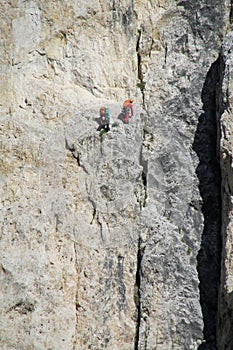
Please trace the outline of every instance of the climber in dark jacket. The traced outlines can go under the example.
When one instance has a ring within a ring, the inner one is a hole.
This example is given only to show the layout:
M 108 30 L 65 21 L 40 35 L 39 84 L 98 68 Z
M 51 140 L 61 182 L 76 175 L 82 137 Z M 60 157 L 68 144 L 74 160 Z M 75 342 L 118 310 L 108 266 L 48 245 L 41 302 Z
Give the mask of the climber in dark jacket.
M 109 109 L 105 107 L 101 107 L 100 110 L 100 117 L 98 119 L 99 126 L 97 130 L 98 131 L 105 130 L 107 133 L 110 129 L 109 125 L 110 121 L 110 114 Z

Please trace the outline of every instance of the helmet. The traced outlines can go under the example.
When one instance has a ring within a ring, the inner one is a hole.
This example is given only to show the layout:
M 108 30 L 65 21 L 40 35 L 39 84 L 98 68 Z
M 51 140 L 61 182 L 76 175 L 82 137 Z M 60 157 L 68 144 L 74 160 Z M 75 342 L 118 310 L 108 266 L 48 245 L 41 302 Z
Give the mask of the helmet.
M 133 103 L 135 101 L 133 99 L 129 99 L 130 103 Z
M 105 114 L 106 110 L 106 108 L 105 107 L 101 107 L 100 110 L 100 115 L 101 115 Z

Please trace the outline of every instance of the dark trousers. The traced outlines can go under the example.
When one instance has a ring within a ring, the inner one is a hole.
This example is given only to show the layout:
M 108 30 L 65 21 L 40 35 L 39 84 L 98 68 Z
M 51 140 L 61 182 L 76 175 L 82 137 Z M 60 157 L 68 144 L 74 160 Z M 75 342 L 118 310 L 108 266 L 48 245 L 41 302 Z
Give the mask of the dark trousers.
M 97 130 L 98 131 L 100 131 L 104 129 L 107 133 L 110 129 L 109 124 L 103 124 L 99 126 Z

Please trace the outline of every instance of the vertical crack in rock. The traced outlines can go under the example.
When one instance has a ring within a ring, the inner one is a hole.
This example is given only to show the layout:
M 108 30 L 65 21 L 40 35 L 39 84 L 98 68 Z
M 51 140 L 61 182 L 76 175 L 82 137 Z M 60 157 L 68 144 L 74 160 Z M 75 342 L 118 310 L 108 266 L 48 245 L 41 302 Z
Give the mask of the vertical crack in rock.
M 100 235 L 103 242 L 104 241 L 103 232 L 103 227 L 102 222 L 101 222 L 99 217 L 99 213 L 98 212 L 97 218 L 97 222 L 99 226 L 100 231 Z
M 80 163 L 80 157 L 79 153 L 77 149 L 74 145 L 69 145 L 68 141 L 69 140 L 65 139 L 65 148 L 69 151 L 70 151 L 74 159 L 76 159 L 78 166 L 82 168 L 84 171 L 84 172 L 88 174 L 88 172 L 84 165 Z
M 204 338 L 205 342 L 199 348 L 199 350 L 216 349 L 216 331 L 218 304 L 218 296 L 220 280 L 221 260 L 221 179 L 220 166 L 218 156 L 219 141 L 217 140 L 218 136 L 218 127 L 216 115 L 217 110 L 216 95 L 220 78 L 219 59 L 213 63 L 207 75 L 202 92 L 202 100 L 204 113 L 200 115 L 194 142 L 193 148 L 199 158 L 199 164 L 196 171 L 199 181 L 199 188 L 203 203 L 202 210 L 204 218 L 204 227 L 202 235 L 201 247 L 198 256 L 198 272 L 200 284 L 200 301 L 203 313 L 204 329 Z
M 134 350 L 138 350 L 139 348 L 140 329 L 141 317 L 141 290 L 140 292 L 141 284 L 141 274 L 142 276 L 141 268 L 141 264 L 145 248 L 142 248 L 141 239 L 139 236 L 138 242 L 137 261 L 136 281 L 135 286 L 135 302 L 137 310 L 136 311 L 137 314 L 136 319 L 136 326 L 135 339 Z
M 92 226 L 94 219 L 95 221 L 96 213 L 96 208 L 93 208 L 93 214 L 92 219 L 90 223 Z
M 233 0 L 231 0 L 230 7 L 230 15 L 229 16 L 230 24 L 232 24 L 233 20 Z
M 139 28 L 138 33 L 138 37 L 136 47 L 137 56 L 138 68 L 138 78 L 142 83 L 143 79 L 142 69 L 141 62 L 142 60 L 140 46 L 141 35 L 141 31 Z
M 143 80 L 142 63 L 142 58 L 140 44 L 142 32 L 139 28 L 138 32 L 138 36 L 136 46 L 137 57 L 138 71 L 138 75 L 139 83 L 136 85 L 140 88 L 142 96 L 143 103 L 143 107 L 145 104 L 145 96 L 144 92 L 145 88 L 145 83 Z
M 121 311 L 125 309 L 126 307 L 126 287 L 124 283 L 124 257 L 120 255 L 118 257 L 118 265 L 117 269 L 118 273 L 118 290 L 119 296 L 118 303 L 119 311 Z
M 220 155 L 222 178 L 222 225 L 221 229 L 222 245 L 222 250 L 221 281 L 219 294 L 218 315 L 217 340 L 219 349 L 229 350 L 233 350 L 233 311 L 232 272 L 232 195 L 233 191 L 232 168 L 233 161 L 232 152 L 232 42 L 233 34 L 232 31 L 228 33 L 222 46 L 220 65 L 220 74 L 221 80 L 219 88 L 219 112 L 218 116 L 219 126 L 219 132 L 221 137 L 220 150 Z
M 142 203 L 140 200 L 140 208 L 145 207 L 146 203 L 147 195 L 147 179 L 148 165 L 146 160 L 144 160 L 143 153 L 143 147 L 146 140 L 146 135 L 147 131 L 143 127 L 143 139 L 140 156 L 139 162 L 143 169 L 141 178 L 142 180 L 142 186 L 144 193 L 143 198 L 144 196 Z M 138 67 L 138 78 L 140 82 L 138 83 L 138 87 L 139 87 L 141 91 L 143 104 L 143 108 L 145 109 L 145 95 L 144 91 L 145 87 L 145 84 L 143 80 L 142 63 L 142 57 L 140 45 L 142 33 L 142 32 L 139 28 L 138 32 L 138 36 L 136 46 L 137 57 Z
M 144 144 L 146 141 L 146 136 L 147 132 L 144 128 L 143 130 L 143 141 L 142 143 L 140 156 L 139 163 L 142 167 L 142 176 L 141 174 L 142 187 L 144 192 L 141 204 L 140 205 L 141 209 L 146 206 L 147 194 L 147 183 L 148 165 L 148 161 L 144 159 L 143 154 L 143 150 Z
M 166 42 L 165 45 L 165 49 L 164 62 L 165 67 L 167 63 L 167 60 L 168 46 Z
M 59 230 L 59 225 L 61 222 L 59 219 L 59 218 L 58 214 L 55 214 L 55 232 L 57 233 Z
M 78 292 L 79 288 L 78 283 L 78 278 L 79 274 L 78 267 L 78 257 L 77 246 L 75 242 L 74 243 L 74 249 L 75 261 L 76 279 L 76 285 L 75 302 L 75 316 L 76 314 L 75 322 L 75 333 L 73 339 L 73 350 L 75 350 L 76 346 L 78 330 L 78 314 L 80 306 L 79 301 Z

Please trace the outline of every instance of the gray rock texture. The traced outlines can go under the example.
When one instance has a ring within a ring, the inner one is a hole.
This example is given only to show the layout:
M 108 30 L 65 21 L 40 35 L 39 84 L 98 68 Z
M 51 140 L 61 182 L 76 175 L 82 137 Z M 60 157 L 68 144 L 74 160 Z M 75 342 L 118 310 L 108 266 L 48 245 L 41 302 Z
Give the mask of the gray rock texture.
M 231 72 L 231 0 L 213 0 L 181 1 L 169 0 L 147 1 L 138 0 L 24 1 L 8 0 L 0 3 L 1 68 L 0 95 L 1 116 L 0 137 L 1 156 L 0 161 L 0 219 L 1 225 L 0 248 L 0 349 L 5 350 L 86 350 L 171 350 L 216 349 L 216 325 L 218 312 L 218 349 L 232 349 L 232 318 L 229 314 L 232 306 L 231 190 L 231 78 L 225 67 Z M 108 106 L 112 115 L 109 133 L 97 132 L 97 119 L 101 105 Z M 124 125 L 118 118 L 124 99 L 134 98 L 134 116 Z M 221 252 L 221 211 L 223 251 L 219 311 L 217 307 Z M 221 200 L 221 175 L 223 195 Z
M 220 143 L 220 155 L 222 175 L 222 206 L 224 210 L 222 212 L 222 226 L 221 230 L 222 236 L 222 256 L 221 279 L 221 283 L 219 297 L 218 337 L 218 342 L 219 348 L 228 350 L 232 349 L 232 345 L 233 319 L 232 315 L 233 305 L 232 295 L 233 289 L 232 252 L 232 170 L 232 100 L 232 91 L 233 86 L 232 73 L 233 56 L 232 58 L 233 33 L 231 30 L 226 37 L 222 46 L 221 57 L 221 69 L 222 73 L 221 78 L 221 87 L 219 93 L 219 121 L 221 138 Z

